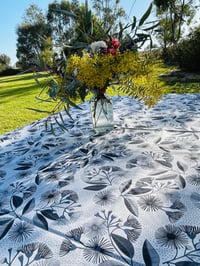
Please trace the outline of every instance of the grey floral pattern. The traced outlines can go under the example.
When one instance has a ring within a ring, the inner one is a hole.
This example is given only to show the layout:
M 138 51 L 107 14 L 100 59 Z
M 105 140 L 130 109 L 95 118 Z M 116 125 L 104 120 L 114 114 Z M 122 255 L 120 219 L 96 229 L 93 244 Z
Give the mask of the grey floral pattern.
M 125 97 L 113 97 L 115 121 L 115 125 L 112 131 L 103 135 L 94 134 L 92 127 L 88 103 L 81 104 L 82 109 L 74 109 L 72 113 L 74 120 L 65 117 L 67 132 L 54 125 L 54 134 L 49 130 L 45 131 L 44 120 L 37 121 L 0 137 L 0 264 L 12 266 L 63 266 L 67 265 L 82 266 L 130 266 L 191 265 L 200 265 L 199 221 L 200 197 L 199 189 L 200 183 L 200 94 L 190 94 L 184 95 L 168 94 L 153 108 L 146 110 L 141 102 Z M 84 114 L 80 120 L 80 111 Z
M 32 225 L 24 222 L 17 222 L 19 223 L 14 224 L 12 228 L 9 232 L 8 234 L 8 238 L 10 241 L 19 242 L 23 242 L 29 239 L 29 238 L 33 233 L 34 230 Z

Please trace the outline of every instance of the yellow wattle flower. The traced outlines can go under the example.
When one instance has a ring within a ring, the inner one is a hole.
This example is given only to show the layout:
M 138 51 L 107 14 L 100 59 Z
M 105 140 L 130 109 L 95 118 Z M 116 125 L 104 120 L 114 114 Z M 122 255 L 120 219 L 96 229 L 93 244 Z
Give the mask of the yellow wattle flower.
M 68 65 L 66 71 L 68 75 L 73 75 L 75 68 L 77 73 L 76 78 L 88 88 L 88 89 L 101 88 L 105 87 L 115 79 L 116 75 L 125 74 L 134 74 L 137 67 L 136 61 L 136 57 L 134 53 L 130 51 L 127 51 L 123 53 L 118 53 L 114 56 L 110 54 L 94 54 L 92 57 L 88 52 L 84 52 L 82 56 L 76 55 L 72 55 L 68 60 Z

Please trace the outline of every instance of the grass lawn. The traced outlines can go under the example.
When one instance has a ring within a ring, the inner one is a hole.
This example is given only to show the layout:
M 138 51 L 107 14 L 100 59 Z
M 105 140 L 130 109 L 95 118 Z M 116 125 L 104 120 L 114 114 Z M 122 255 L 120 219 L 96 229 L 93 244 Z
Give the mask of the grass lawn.
M 48 115 L 44 113 L 37 113 L 33 111 L 28 110 L 28 108 L 48 109 L 50 110 L 51 106 L 47 103 L 43 103 L 39 102 L 36 98 L 41 90 L 36 84 L 33 78 L 33 74 L 23 74 L 19 75 L 5 77 L 1 77 L 0 80 L 0 134 L 5 134 L 3 133 L 9 132 L 15 129 L 23 126 L 31 122 L 44 117 Z
M 166 65 L 161 62 L 158 62 L 154 67 L 154 72 L 156 77 L 157 77 L 159 85 L 163 87 L 164 93 L 200 93 L 200 73 L 187 73 L 183 71 L 178 70 L 177 68 L 172 66 L 170 67 Z
M 34 108 L 42 110 L 46 110 L 50 111 L 53 107 L 48 103 L 40 102 L 34 97 L 38 96 L 41 90 L 38 86 L 33 78 L 33 75 L 29 73 L 30 74 L 24 74 L 6 77 L 0 77 L 0 134 L 4 134 L 11 131 L 15 129 L 23 126 L 31 122 L 47 116 L 47 113 L 39 113 L 26 109 L 29 108 Z M 175 93 L 200 92 L 200 75 L 194 74 L 190 74 L 178 71 L 175 70 L 175 67 L 170 67 L 165 65 L 161 62 L 157 62 L 154 66 L 153 76 L 157 79 L 158 85 L 163 87 L 165 93 Z

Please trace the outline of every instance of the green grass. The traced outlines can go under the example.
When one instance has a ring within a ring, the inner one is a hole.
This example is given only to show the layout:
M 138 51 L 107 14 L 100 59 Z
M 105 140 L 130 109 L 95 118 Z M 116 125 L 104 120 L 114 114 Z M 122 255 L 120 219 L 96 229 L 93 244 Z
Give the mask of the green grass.
M 160 61 L 159 61 L 154 65 L 154 69 L 153 71 L 155 76 L 156 76 L 158 84 L 162 87 L 165 94 L 172 93 L 200 93 L 200 73 L 188 73 L 181 71 L 178 70 L 176 66 L 169 66 L 165 64 Z
M 23 126 L 31 122 L 44 117 L 48 114 L 34 112 L 26 109 L 32 107 L 32 108 L 45 109 L 50 110 L 51 106 L 47 103 L 41 103 L 34 97 L 38 96 L 41 89 L 37 86 L 35 81 L 33 78 L 33 74 L 23 74 L 19 75 L 5 77 L 1 77 L 0 80 L 0 134 L 5 134 L 3 133 L 9 132 L 15 129 Z
M 33 78 L 33 74 L 21 74 L 16 76 L 2 77 L 0 79 L 0 134 L 4 134 L 13 130 L 21 127 L 31 122 L 47 116 L 47 114 L 43 113 L 39 113 L 31 111 L 26 108 L 34 108 L 42 110 L 46 110 L 50 111 L 54 107 L 47 103 L 43 102 L 39 102 L 36 98 L 39 94 L 41 90 L 38 86 Z M 177 72 L 174 74 L 175 67 L 170 67 L 159 61 L 154 65 L 154 70 L 152 74 L 157 81 L 158 85 L 162 87 L 165 93 L 177 93 L 200 92 L 200 75 L 187 75 L 182 72 Z

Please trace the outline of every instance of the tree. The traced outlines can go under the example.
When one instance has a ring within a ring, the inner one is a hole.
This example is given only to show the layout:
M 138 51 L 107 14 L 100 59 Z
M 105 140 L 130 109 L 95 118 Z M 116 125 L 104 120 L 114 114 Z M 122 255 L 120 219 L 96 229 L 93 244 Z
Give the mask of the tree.
M 24 21 L 17 27 L 17 36 L 18 34 L 17 43 L 17 57 L 22 67 L 26 67 L 29 63 L 31 61 L 35 59 L 35 55 L 40 54 L 42 50 L 43 52 L 44 46 L 43 39 L 46 35 L 48 38 L 51 34 L 51 30 L 47 23 L 46 24 L 45 18 L 41 10 L 35 5 L 31 5 L 26 11 L 24 18 L 23 17 Z
M 32 5 L 27 9 L 22 23 L 18 26 L 17 31 L 18 38 L 17 39 L 17 57 L 22 67 L 26 67 L 28 63 L 35 60 L 36 55 L 42 56 L 46 63 L 51 63 L 48 58 L 48 56 L 52 58 L 57 53 L 60 58 L 63 49 L 68 50 L 67 47 L 71 46 L 76 39 L 76 42 L 80 41 L 80 29 L 79 25 L 82 24 L 82 19 L 84 11 L 83 6 L 80 6 L 77 0 L 68 1 L 64 0 L 60 3 L 54 2 L 49 4 L 47 13 L 46 18 L 43 14 L 41 9 L 37 5 Z
M 78 49 L 82 48 L 86 45 L 102 36 L 102 33 L 99 32 L 99 28 L 97 26 L 97 19 L 95 15 L 89 10 L 88 5 L 86 0 L 85 4 L 81 4 L 81 6 L 77 0 L 73 0 L 70 2 L 64 0 L 60 3 L 56 2 L 49 4 L 48 8 L 47 17 L 47 24 L 51 27 L 52 33 L 52 40 L 54 47 L 56 47 L 58 53 L 60 56 L 64 49 L 65 56 L 71 55 L 70 54 Z
M 0 65 L 2 65 L 9 66 L 11 61 L 10 57 L 5 54 L 0 54 Z
M 106 31 L 110 31 L 111 34 L 117 31 L 119 26 L 119 22 L 120 22 L 126 18 L 126 14 L 124 9 L 123 8 L 119 6 L 120 0 L 114 0 L 116 1 L 110 0 L 93 0 L 93 7 L 97 16 L 100 20 L 101 25 Z
M 96 40 L 102 36 L 100 30 L 100 29 L 97 25 L 97 18 L 88 7 L 88 3 L 89 2 L 85 1 L 85 4 L 80 5 L 74 12 L 76 16 L 75 21 L 75 25 L 74 31 L 75 29 L 74 35 L 72 41 L 72 43 L 75 43 L 81 45 L 81 43 L 86 43 L 87 45 L 92 42 Z
M 181 69 L 185 71 L 192 72 L 199 72 L 200 70 L 200 63 L 199 65 L 200 57 L 200 26 L 199 26 L 192 28 L 188 35 L 180 40 L 179 43 L 167 49 L 165 59 L 176 64 Z
M 45 64 L 48 64 L 46 65 L 52 66 L 57 57 L 57 53 L 54 51 L 53 47 L 53 43 L 51 37 L 46 37 L 43 41 L 43 48 L 39 55 L 41 57 Z
M 196 0 L 168 0 L 164 1 L 160 0 L 154 0 L 154 3 L 156 7 L 156 13 L 158 17 L 160 20 L 160 27 L 158 31 L 158 37 L 161 41 L 161 43 L 164 49 L 179 42 L 183 34 L 183 27 L 185 24 L 188 25 L 190 24 L 194 15 L 195 11 L 194 5 L 195 1 Z
M 124 26 L 121 22 L 125 17 L 125 11 L 119 7 L 119 0 L 116 0 L 113 4 L 113 0 L 101 1 L 103 0 L 94 1 L 95 15 L 88 7 L 88 1 L 85 0 L 85 3 L 80 5 L 78 0 L 69 1 L 63 0 L 59 3 L 55 1 L 49 4 L 47 14 L 48 15 L 44 16 L 41 9 L 36 5 L 32 5 L 27 9 L 22 23 L 17 28 L 17 33 L 18 37 L 17 42 L 17 57 L 23 68 L 26 67 L 29 62 L 34 61 L 36 54 L 45 58 L 45 62 L 51 63 L 48 59 L 48 55 L 55 58 L 56 52 L 59 58 L 63 56 L 62 52 L 64 51 L 64 56 L 68 56 L 73 52 L 82 49 L 94 41 L 108 38 L 108 34 L 117 37 L 117 32 L 123 33 L 122 31 L 134 28 L 137 24 L 135 16 L 132 23 L 129 23 Z M 148 16 L 151 9 L 151 7 L 145 16 L 145 18 L 139 21 L 140 27 Z
M 0 54 L 0 72 L 1 72 L 7 69 L 8 67 L 9 69 L 10 61 L 11 61 L 10 57 L 5 54 Z
M 74 33 L 74 22 L 75 14 L 73 14 L 73 10 L 77 8 L 79 2 L 75 1 L 70 2 L 64 0 L 60 2 L 62 3 L 55 2 L 51 3 L 48 5 L 47 18 L 47 22 L 51 29 L 51 35 L 53 42 L 55 46 L 62 46 L 62 44 L 65 44 L 69 42 L 69 41 L 72 37 Z

